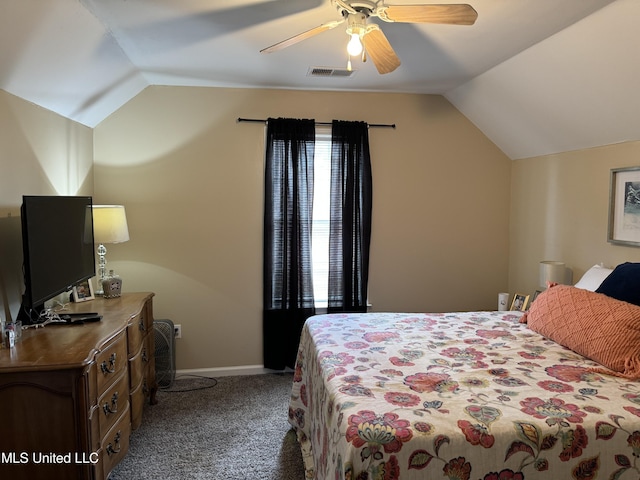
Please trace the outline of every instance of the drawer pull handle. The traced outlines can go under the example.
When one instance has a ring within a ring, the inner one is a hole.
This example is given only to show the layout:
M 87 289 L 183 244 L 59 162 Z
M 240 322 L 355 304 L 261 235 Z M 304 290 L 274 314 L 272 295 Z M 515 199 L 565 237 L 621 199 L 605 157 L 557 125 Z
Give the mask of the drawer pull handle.
M 106 450 L 109 456 L 119 453 L 121 449 L 120 444 L 121 431 L 118 431 L 114 438 L 114 442 L 117 446 L 115 448 L 112 443 L 108 443 Z
M 142 352 L 142 361 L 146 363 L 146 362 L 150 361 L 149 360 L 146 349 L 145 347 Z
M 139 323 L 139 328 L 142 332 L 146 331 L 146 327 L 144 321 L 144 319 L 141 315 Z
M 115 392 L 112 397 L 111 402 L 111 407 L 107 401 L 103 406 L 103 410 L 106 416 L 107 415 L 117 413 L 118 409 L 117 410 L 118 392 Z
M 104 374 L 113 373 L 116 371 L 115 365 L 116 361 L 116 354 L 114 351 L 109 358 L 109 362 L 103 361 L 101 365 L 101 370 Z

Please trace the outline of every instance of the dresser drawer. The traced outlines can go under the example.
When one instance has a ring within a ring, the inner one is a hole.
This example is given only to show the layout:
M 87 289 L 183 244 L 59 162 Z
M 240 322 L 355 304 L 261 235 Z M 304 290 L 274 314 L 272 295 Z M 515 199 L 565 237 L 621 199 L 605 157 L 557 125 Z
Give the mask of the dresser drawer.
M 139 313 L 131 317 L 128 328 L 127 327 L 128 348 L 129 352 L 137 352 L 141 345 L 144 338 L 148 333 L 153 332 L 153 317 L 150 304 L 146 303 Z
M 145 370 L 144 377 L 147 379 L 150 390 L 157 390 L 156 378 L 155 359 L 155 337 L 153 333 L 148 335 L 145 341 L 147 354 L 146 360 L 143 362 L 145 365 Z M 152 403 L 153 402 L 154 398 L 151 398 Z
M 148 377 L 143 376 L 141 383 L 131 390 L 130 398 L 131 402 L 131 422 L 132 430 L 136 430 L 141 425 L 143 412 L 145 401 L 149 396 L 150 393 L 149 388 Z
M 97 392 L 99 396 L 108 389 L 113 383 L 127 368 L 127 345 L 124 331 L 115 337 L 103 350 L 96 355 L 97 375 Z
M 119 420 L 103 438 L 101 443 L 100 458 L 102 466 L 103 478 L 107 478 L 112 469 L 122 460 L 128 451 L 131 428 L 129 410 L 129 406 L 127 402 L 125 410 Z
M 137 386 L 140 382 L 145 373 L 149 370 L 149 366 L 151 362 L 152 355 L 150 345 L 150 336 L 146 336 L 143 340 L 140 349 L 129 360 L 130 382 L 131 389 Z
M 128 407 L 129 401 L 129 385 L 127 372 L 123 372 L 121 376 L 98 400 L 98 409 L 97 413 L 99 420 L 99 430 L 101 434 L 106 433 L 114 424 Z

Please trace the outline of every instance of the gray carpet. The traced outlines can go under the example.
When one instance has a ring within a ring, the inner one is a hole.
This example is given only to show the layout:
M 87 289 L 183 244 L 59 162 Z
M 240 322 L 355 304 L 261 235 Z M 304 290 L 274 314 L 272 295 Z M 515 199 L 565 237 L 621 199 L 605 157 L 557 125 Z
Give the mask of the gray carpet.
M 297 438 L 287 422 L 288 403 L 292 382 L 292 374 L 266 374 L 250 376 L 220 377 L 216 380 L 196 377 L 188 377 L 176 380 L 170 391 L 159 390 L 157 406 L 145 406 L 142 426 L 132 434 L 128 456 L 111 473 L 110 480 L 204 479 L 221 480 L 304 480 L 304 470 Z

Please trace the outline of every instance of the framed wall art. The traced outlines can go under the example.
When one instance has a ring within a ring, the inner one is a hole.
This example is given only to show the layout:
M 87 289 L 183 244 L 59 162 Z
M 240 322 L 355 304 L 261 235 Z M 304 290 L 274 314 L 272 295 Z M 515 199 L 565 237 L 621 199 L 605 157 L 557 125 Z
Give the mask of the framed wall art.
M 640 247 L 640 167 L 611 169 L 608 238 L 609 243 Z

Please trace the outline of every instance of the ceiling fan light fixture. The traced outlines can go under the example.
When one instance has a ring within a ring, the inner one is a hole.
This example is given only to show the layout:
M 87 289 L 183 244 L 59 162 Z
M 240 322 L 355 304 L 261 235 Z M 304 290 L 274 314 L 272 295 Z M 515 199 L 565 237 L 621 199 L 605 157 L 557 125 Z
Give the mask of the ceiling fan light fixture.
M 347 45 L 347 50 L 350 56 L 357 56 L 361 54 L 363 50 L 363 47 L 361 39 L 366 31 L 366 16 L 363 12 L 348 13 L 348 25 L 346 31 L 347 34 L 351 37 Z

